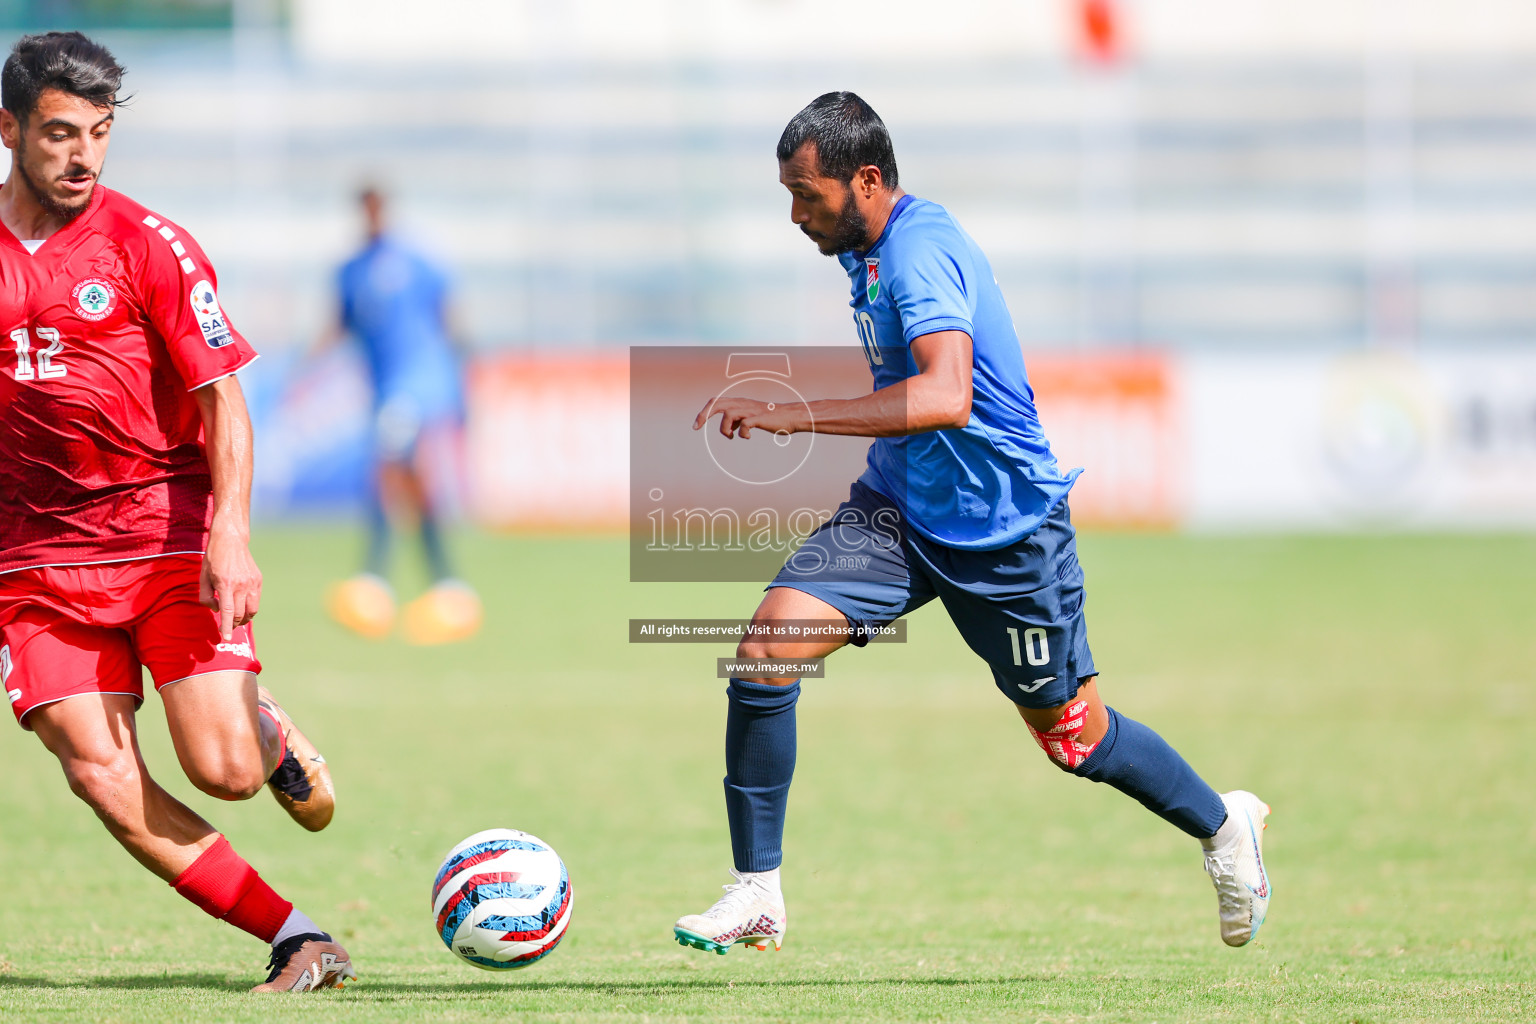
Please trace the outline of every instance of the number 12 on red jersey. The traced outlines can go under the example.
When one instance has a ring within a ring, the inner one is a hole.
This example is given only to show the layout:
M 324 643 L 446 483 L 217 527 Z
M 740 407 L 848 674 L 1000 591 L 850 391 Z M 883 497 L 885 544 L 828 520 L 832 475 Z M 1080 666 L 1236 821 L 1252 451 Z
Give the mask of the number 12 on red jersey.
M 10 337 L 14 341 L 17 363 L 13 376 L 19 381 L 62 378 L 67 375 L 67 367 L 61 363 L 54 363 L 53 359 L 63 350 L 63 341 L 57 329 L 38 327 L 36 333 L 40 342 L 48 342 L 47 347 L 36 352 L 36 367 L 33 367 L 30 336 L 27 328 L 20 328 L 11 332 Z

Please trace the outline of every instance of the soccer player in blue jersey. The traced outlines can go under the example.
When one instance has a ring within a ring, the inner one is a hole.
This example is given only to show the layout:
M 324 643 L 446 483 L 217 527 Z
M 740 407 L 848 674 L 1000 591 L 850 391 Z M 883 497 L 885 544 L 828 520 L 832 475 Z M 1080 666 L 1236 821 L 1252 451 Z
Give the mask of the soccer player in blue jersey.
M 726 438 L 805 431 L 873 437 L 866 470 L 832 518 L 806 540 L 771 583 L 753 621 L 764 626 L 787 620 L 847 620 L 847 635 L 819 642 L 790 642 L 752 633 L 737 648 L 742 659 L 822 657 L 938 597 L 970 647 L 985 660 L 1042 750 L 1063 771 L 1117 788 L 1199 841 L 1218 896 L 1221 938 L 1234 947 L 1250 942 L 1264 920 L 1270 894 L 1260 850 L 1267 805 L 1248 791 L 1217 793 L 1156 732 L 1104 705 L 1086 635 L 1084 589 L 1066 497 L 1079 471 L 1061 472 L 1040 427 L 1015 330 L 986 257 L 945 208 L 901 191 L 890 135 L 876 112 L 852 92 L 821 95 L 792 119 L 777 144 L 781 183 L 792 193 L 791 218 L 825 255 L 837 257 L 850 277 L 854 321 L 875 381 L 872 394 L 856 399 L 775 405 L 735 396 L 710 402 L 696 417 L 697 430 L 716 417 Z M 679 919 L 674 934 L 683 945 L 723 953 L 736 943 L 780 947 L 787 923 L 779 874 L 783 825 L 796 754 L 797 678 L 757 677 L 730 680 L 724 782 L 736 881 L 709 910 Z
M 442 535 L 440 516 L 417 463 L 420 450 L 427 437 L 437 432 L 455 439 L 464 416 L 460 361 L 447 323 L 447 278 L 431 261 L 386 229 L 384 196 L 369 186 L 359 196 L 367 227 L 367 244 L 341 268 L 338 278 L 340 315 L 330 340 L 351 335 L 362 349 L 374 390 L 373 440 L 376 469 L 367 511 L 368 543 L 364 572 L 333 587 L 326 602 L 332 615 L 344 625 L 371 637 L 387 634 L 395 622 L 395 601 L 386 579 L 390 539 L 386 495 L 394 495 L 415 518 L 434 585 L 406 608 L 404 625 L 408 639 L 430 644 L 462 639 L 477 630 L 481 615 L 478 596 L 453 575 Z

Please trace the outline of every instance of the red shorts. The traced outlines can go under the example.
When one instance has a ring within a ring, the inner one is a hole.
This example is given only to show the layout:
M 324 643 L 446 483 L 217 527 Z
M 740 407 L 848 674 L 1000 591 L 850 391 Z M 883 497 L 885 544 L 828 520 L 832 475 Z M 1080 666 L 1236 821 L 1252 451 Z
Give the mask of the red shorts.
M 82 693 L 127 694 L 143 703 L 142 667 L 148 668 L 156 688 L 202 673 L 227 670 L 260 671 L 249 624 L 235 629 L 231 643 L 220 642 L 217 614 L 198 602 L 201 556 L 181 554 L 127 562 L 21 569 L 0 575 L 0 675 L 14 714 L 25 729 L 27 714 L 34 708 Z

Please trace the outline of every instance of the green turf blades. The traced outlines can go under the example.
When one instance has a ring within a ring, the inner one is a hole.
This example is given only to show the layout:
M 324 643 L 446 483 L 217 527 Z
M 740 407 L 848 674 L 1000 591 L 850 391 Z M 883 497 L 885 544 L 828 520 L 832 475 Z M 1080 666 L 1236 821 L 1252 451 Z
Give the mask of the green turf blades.
M 185 783 L 155 695 L 138 714 L 145 757 L 157 778 L 218 828 L 271 884 L 345 944 L 370 983 L 278 1002 L 253 1000 L 245 991 L 265 974 L 266 946 L 191 907 L 121 851 L 67 786 L 40 741 L 16 728 L 0 747 L 0 847 L 9 885 L 0 906 L 0 1021 L 30 1022 L 216 1020 L 239 1024 L 384 1024 L 437 1018 L 615 1024 L 644 1019 L 846 1021 L 1091 1019 L 1097 1024 L 1335 1021 L 1530 1021 L 1536 938 L 1528 814 L 1536 730 L 1535 537 L 1233 537 L 1084 534 L 1092 634 L 1108 702 L 1159 730 L 1213 782 L 1251 787 L 1286 816 L 1263 847 L 1282 915 L 1242 950 L 1222 945 L 1198 844 L 1115 791 L 1063 774 L 1044 758 L 936 602 L 912 615 L 910 642 L 844 650 L 829 659 L 829 684 L 803 703 L 785 889 L 798 914 L 795 957 L 694 957 L 662 942 L 664 923 L 696 909 L 730 855 L 718 779 L 724 694 L 714 686 L 708 646 L 627 644 L 625 618 L 751 613 L 756 587 L 627 585 L 625 541 L 470 535 L 456 538 L 484 586 L 489 629 L 463 645 L 423 649 L 346 635 L 324 617 L 320 595 L 362 541 L 338 528 L 265 526 L 252 544 L 266 579 L 258 635 L 269 684 L 334 766 L 342 812 L 324 834 L 309 835 L 268 804 L 220 802 Z M 491 977 L 441 948 L 425 895 L 444 850 L 463 835 L 495 823 L 526 827 L 557 845 L 587 899 L 558 950 L 527 970 Z M 506 715 L 559 728 L 527 728 L 514 749 L 489 744 Z M 1479 687 L 1448 690 L 1467 651 L 1478 657 Z M 1446 744 L 1447 728 L 1477 731 L 1477 744 Z M 1435 628 L 1424 625 L 1424 594 L 1436 595 Z
M 712 951 L 720 955 L 727 954 L 732 944 L 721 944 L 682 928 L 674 927 L 674 934 L 679 944 L 684 946 L 691 947 L 706 951 Z

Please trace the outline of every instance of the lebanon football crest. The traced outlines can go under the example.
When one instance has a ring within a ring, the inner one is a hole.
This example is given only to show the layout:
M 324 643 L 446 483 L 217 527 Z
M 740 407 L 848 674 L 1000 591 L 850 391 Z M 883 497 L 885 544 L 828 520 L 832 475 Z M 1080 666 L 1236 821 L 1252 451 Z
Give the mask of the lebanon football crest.
M 113 311 L 116 295 L 111 283 L 101 278 L 91 277 L 82 280 L 75 285 L 71 294 L 76 304 L 75 313 L 82 318 L 91 321 L 99 321 L 104 319 Z
M 867 268 L 867 283 L 866 287 L 868 303 L 874 304 L 879 294 L 879 258 L 870 258 L 866 257 L 865 261 Z

